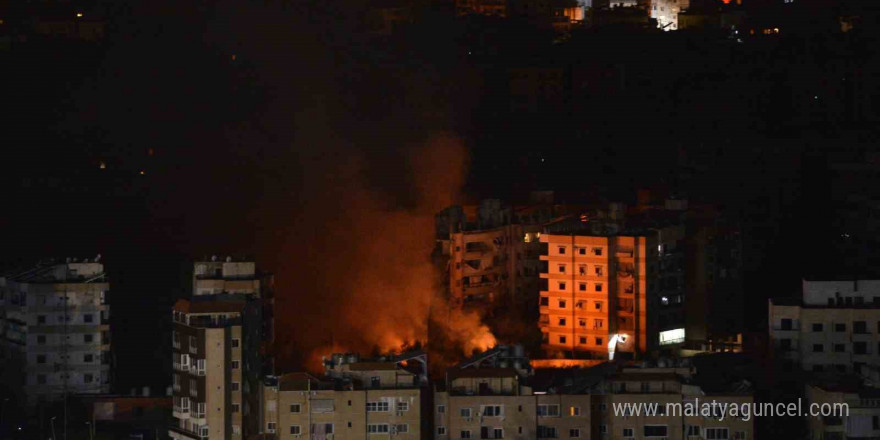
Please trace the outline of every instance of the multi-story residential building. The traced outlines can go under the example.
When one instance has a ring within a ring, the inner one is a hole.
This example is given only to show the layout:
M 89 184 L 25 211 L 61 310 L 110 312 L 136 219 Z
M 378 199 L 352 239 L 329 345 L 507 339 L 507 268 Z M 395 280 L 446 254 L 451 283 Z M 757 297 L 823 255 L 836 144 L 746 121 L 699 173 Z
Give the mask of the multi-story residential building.
M 806 400 L 810 406 L 817 405 L 815 408 L 821 412 L 818 416 L 808 418 L 810 438 L 814 439 L 837 440 L 863 438 L 880 438 L 880 389 L 864 385 L 858 378 L 842 376 L 838 376 L 833 380 L 826 378 L 815 378 L 806 385 Z
M 325 363 L 326 378 L 320 379 L 305 373 L 296 373 L 267 377 L 261 387 L 262 412 L 260 416 L 262 432 L 275 439 L 283 440 L 300 438 L 323 439 L 365 439 L 379 436 L 413 440 L 423 438 L 422 410 L 426 396 L 423 390 L 427 380 L 425 353 L 416 352 L 390 358 L 363 360 L 352 354 L 334 354 Z
M 593 438 L 621 440 L 660 438 L 679 439 L 754 439 L 754 416 L 743 417 L 741 408 L 754 402 L 750 385 L 745 382 L 734 382 L 730 384 L 716 384 L 712 387 L 707 388 L 693 380 L 696 372 L 691 368 L 672 367 L 664 368 L 651 367 L 647 368 L 626 368 L 607 375 L 593 389 Z M 653 407 L 650 414 L 640 410 L 648 406 Z M 726 414 L 721 413 L 721 405 L 728 409 Z
M 554 217 L 561 208 L 544 203 L 526 207 L 505 206 L 498 200 L 491 199 L 483 201 L 479 206 L 451 206 L 436 215 L 436 238 L 444 258 L 442 262 L 451 302 L 456 305 L 490 310 L 496 307 L 519 307 L 536 296 L 538 285 L 539 261 L 541 225 Z
M 535 388 L 529 383 L 532 371 L 521 347 L 500 346 L 449 369 L 443 382 L 435 387 L 433 415 L 434 429 L 433 438 L 438 440 L 455 439 L 477 439 L 590 438 L 590 411 L 591 399 L 589 393 L 573 393 L 566 389 L 562 393 L 553 388 Z
M 787 365 L 799 365 L 803 370 L 850 372 L 857 370 L 860 365 L 880 366 L 880 280 L 803 280 L 802 299 L 769 299 L 769 335 L 776 352 Z
M 173 421 L 168 434 L 174 439 L 241 439 L 258 432 L 256 412 L 259 404 L 258 389 L 260 377 L 266 372 L 267 336 L 263 316 L 266 309 L 271 309 L 271 303 L 263 300 L 271 297 L 271 276 L 258 273 L 253 262 L 237 262 L 228 257 L 224 263 L 213 260 L 195 263 L 192 298 L 178 300 L 173 309 Z
M 558 222 L 545 228 L 539 240 L 546 246 L 540 258 L 548 263 L 541 277 L 547 283 L 540 293 L 540 324 L 545 350 L 574 357 L 608 358 L 619 352 L 638 354 L 684 342 L 685 326 L 683 309 L 684 295 L 682 245 L 683 229 L 679 224 L 628 231 L 619 229 L 613 224 L 594 223 L 590 218 L 580 217 Z
M 59 400 L 72 393 L 81 394 L 107 393 L 110 389 L 111 371 L 109 309 L 108 302 L 109 284 L 99 257 L 93 261 L 70 259 L 62 263 L 52 261 L 40 264 L 27 270 L 15 271 L 0 278 L 0 330 L 3 336 L 0 346 L 0 358 L 5 366 L 3 381 L 30 405 Z

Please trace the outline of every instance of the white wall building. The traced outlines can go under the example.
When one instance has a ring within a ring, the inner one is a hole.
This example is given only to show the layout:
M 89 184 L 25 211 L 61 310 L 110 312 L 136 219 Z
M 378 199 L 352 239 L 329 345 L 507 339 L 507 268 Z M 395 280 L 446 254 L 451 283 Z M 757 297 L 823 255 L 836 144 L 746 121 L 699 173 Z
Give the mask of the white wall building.
M 108 296 L 109 288 L 102 263 L 71 260 L 64 263 L 41 264 L 27 270 L 17 271 L 0 278 L 0 330 L 3 336 L 0 346 L 0 359 L 7 365 L 19 366 L 5 369 L 3 381 L 21 392 L 29 405 L 61 399 L 67 393 L 108 393 L 110 386 L 110 336 Z

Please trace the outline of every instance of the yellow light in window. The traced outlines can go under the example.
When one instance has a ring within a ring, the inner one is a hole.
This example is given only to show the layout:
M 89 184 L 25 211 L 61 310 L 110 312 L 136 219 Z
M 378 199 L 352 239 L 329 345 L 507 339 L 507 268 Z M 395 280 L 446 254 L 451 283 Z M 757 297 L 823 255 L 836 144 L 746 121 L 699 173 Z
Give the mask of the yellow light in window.
M 76 17 L 81 18 L 83 17 L 83 13 L 79 12 L 77 14 L 76 12 Z
M 101 161 L 99 165 L 99 168 L 102 169 L 106 169 L 106 165 L 105 162 Z

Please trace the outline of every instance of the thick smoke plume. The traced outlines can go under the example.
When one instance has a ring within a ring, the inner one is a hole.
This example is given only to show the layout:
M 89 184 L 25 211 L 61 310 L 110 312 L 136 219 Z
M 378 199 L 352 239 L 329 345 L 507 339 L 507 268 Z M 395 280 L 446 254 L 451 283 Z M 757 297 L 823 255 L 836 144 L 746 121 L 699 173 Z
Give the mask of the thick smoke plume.
M 369 163 L 369 158 L 347 151 L 346 158 L 328 158 L 333 164 L 321 163 L 334 173 L 316 178 L 311 199 L 302 207 L 308 214 L 309 231 L 294 227 L 290 232 L 297 242 L 293 245 L 308 259 L 307 265 L 298 269 L 296 278 L 305 283 L 281 284 L 292 290 L 279 299 L 280 358 L 300 354 L 304 359 L 285 359 L 304 362 L 311 371 L 320 368 L 319 358 L 334 351 L 351 351 L 363 353 L 397 351 L 428 340 L 429 316 L 433 316 L 432 337 L 466 352 L 493 346 L 496 341 L 478 315 L 450 309 L 445 301 L 439 275 L 431 261 L 431 253 L 434 247 L 434 212 L 454 202 L 464 180 L 467 167 L 467 151 L 454 137 L 435 135 L 422 144 L 408 147 L 407 154 L 397 168 L 387 163 L 378 166 L 383 176 L 398 175 L 394 180 L 400 187 L 390 191 L 372 183 L 377 165 Z

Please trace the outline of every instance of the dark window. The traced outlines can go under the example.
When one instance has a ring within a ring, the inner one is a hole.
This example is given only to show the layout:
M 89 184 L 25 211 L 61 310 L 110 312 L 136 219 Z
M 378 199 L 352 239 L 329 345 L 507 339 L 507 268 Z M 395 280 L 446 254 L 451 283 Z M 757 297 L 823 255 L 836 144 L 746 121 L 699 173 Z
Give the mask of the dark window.
M 823 330 L 823 324 L 821 323 L 816 323 L 812 324 L 812 331 L 815 332 L 822 332 Z
M 813 352 L 823 352 L 824 350 L 824 346 L 821 344 L 814 344 L 813 347 Z
M 547 297 L 541 297 L 540 300 L 540 305 L 543 306 L 549 306 L 549 298 Z M 880 324 L 879 322 L 878 324 Z
M 238 348 L 240 345 L 240 340 L 238 339 L 232 339 L 231 343 L 231 347 L 234 348 Z
M 370 378 L 371 387 L 376 388 L 380 387 L 380 377 L 376 376 Z
M 566 252 L 566 248 L 562 246 L 560 246 L 559 248 L 558 246 L 559 254 L 565 254 Z
M 82 336 L 85 343 L 89 343 L 93 342 L 94 338 L 94 335 L 90 334 L 86 334 Z
M 88 323 L 92 323 L 93 321 L 93 315 L 91 314 L 87 314 L 83 315 L 83 322 Z
M 46 362 L 46 356 L 44 355 L 37 355 L 36 360 L 37 363 L 40 364 L 45 364 Z
M 853 345 L 853 350 L 854 354 L 863 355 L 863 354 L 867 354 L 867 343 L 863 341 L 861 342 L 854 342 Z
M 87 363 L 89 363 L 93 362 L 94 357 L 93 354 L 85 354 L 83 357 L 83 361 Z
M 791 343 L 791 339 L 786 338 L 784 339 L 780 339 L 780 348 L 785 351 L 790 350 L 792 345 Z
M 853 332 L 856 333 L 868 333 L 867 329 L 867 325 L 865 321 L 857 321 L 853 322 Z
M 40 324 L 45 324 L 46 322 L 46 316 L 44 315 L 38 315 L 37 319 L 37 323 Z
M 838 323 L 834 324 L 834 331 L 837 332 L 845 332 L 846 330 L 846 324 L 844 323 Z
M 781 320 L 781 330 L 792 330 L 792 320 L 787 318 Z
M 644 425 L 644 437 L 667 437 L 667 425 Z
M 37 377 L 37 383 L 40 384 L 46 384 L 47 380 L 46 379 L 46 375 L 42 374 L 38 374 Z
M 845 344 L 834 344 L 834 352 L 840 353 L 845 352 Z
M 84 374 L 84 382 L 87 383 L 92 383 L 94 380 L 94 378 L 92 374 Z
M 37 343 L 42 345 L 46 343 L 46 336 L 44 335 L 37 335 Z

